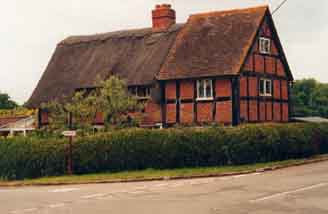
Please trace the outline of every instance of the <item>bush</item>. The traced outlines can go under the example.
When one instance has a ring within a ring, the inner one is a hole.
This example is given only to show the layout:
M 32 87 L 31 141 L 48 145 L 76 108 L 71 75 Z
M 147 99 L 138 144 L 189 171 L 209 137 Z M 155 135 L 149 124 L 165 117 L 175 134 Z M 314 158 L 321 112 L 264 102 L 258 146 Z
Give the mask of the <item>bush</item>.
M 187 167 L 218 166 L 237 164 L 248 164 L 261 162 L 276 161 L 297 158 L 304 158 L 319 154 L 328 153 L 328 124 L 287 124 L 281 125 L 273 124 L 261 125 L 247 125 L 234 128 L 213 127 L 209 128 L 179 128 L 163 130 L 131 129 L 110 132 L 76 139 L 73 144 L 73 156 L 74 172 L 78 174 L 102 172 L 110 172 L 145 169 L 149 168 L 162 169 Z M 67 149 L 67 139 L 52 138 L 48 139 L 32 137 L 30 138 L 17 138 L 0 140 L 0 176 L 4 179 L 19 179 L 61 175 L 65 174 L 65 169 Z

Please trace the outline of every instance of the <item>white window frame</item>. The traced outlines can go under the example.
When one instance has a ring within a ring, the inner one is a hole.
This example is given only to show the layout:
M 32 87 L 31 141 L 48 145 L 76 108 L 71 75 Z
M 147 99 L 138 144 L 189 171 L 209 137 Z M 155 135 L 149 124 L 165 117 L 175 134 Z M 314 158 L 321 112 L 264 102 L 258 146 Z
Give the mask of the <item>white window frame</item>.
M 271 39 L 269 38 L 264 37 L 260 37 L 259 42 L 259 52 L 263 54 L 270 54 L 271 52 Z
M 199 79 L 201 80 L 197 80 L 197 85 L 196 83 L 197 89 L 197 100 L 213 100 L 213 83 L 212 79 Z M 203 90 L 202 88 L 204 96 L 202 97 L 200 97 L 200 87 L 201 83 L 203 86 Z M 206 89 L 208 85 L 206 84 L 209 84 L 210 88 L 210 96 L 207 96 Z
M 145 87 L 141 86 L 134 86 L 132 87 L 134 92 L 135 93 L 131 93 L 131 95 L 136 97 L 138 99 L 149 99 L 151 96 L 151 88 L 146 86 Z M 142 87 L 145 90 L 146 96 L 140 96 L 140 93 L 139 93 L 141 89 Z
M 259 92 L 260 96 L 271 97 L 272 97 L 272 90 L 273 86 L 272 84 L 272 80 L 270 79 L 261 78 L 259 84 Z M 261 91 L 261 84 L 263 81 L 263 91 Z M 270 84 L 269 90 L 266 89 L 268 89 L 267 85 Z

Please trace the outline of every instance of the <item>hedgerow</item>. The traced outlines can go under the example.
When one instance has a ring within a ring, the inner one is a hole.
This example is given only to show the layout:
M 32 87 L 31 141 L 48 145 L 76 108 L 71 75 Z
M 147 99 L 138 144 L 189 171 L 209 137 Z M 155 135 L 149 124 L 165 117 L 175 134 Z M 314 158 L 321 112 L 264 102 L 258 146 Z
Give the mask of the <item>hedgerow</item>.
M 161 169 L 192 167 L 233 165 L 285 160 L 299 158 L 304 158 L 319 154 L 328 153 L 328 124 L 263 124 L 261 125 L 249 125 L 232 128 L 215 127 L 209 128 L 180 128 L 161 130 L 137 129 L 131 129 L 116 131 L 78 138 L 73 142 L 73 169 L 76 174 L 103 172 L 111 172 L 146 169 L 148 168 Z M 0 178 L 5 179 L 22 179 L 46 176 L 55 176 L 65 174 L 67 153 L 67 139 L 53 138 L 47 139 L 43 138 L 32 137 L 28 138 L 16 138 L 0 140 Z

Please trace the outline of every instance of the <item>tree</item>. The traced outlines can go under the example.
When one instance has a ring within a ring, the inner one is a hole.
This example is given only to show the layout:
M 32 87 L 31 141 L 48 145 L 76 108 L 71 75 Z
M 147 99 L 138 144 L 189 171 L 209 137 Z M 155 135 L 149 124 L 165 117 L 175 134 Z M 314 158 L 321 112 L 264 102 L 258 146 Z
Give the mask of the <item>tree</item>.
M 5 93 L 1 93 L 0 91 L 0 109 L 13 109 L 17 107 L 18 107 L 17 103 L 12 100 L 11 99 L 9 95 Z
M 66 103 L 61 103 L 53 101 L 42 105 L 42 108 L 49 110 L 49 122 L 51 130 L 61 130 L 66 126 L 68 118 L 68 112 L 72 113 L 75 126 L 78 129 L 87 129 L 92 127 L 97 112 L 102 112 L 105 116 L 105 125 L 119 125 L 127 121 L 127 113 L 137 111 L 142 108 L 142 104 L 138 103 L 137 99 L 129 94 L 125 82 L 114 76 L 111 76 L 108 80 L 96 82 L 97 86 L 94 90 L 90 91 L 84 90 L 75 93 L 73 97 Z
M 141 103 L 138 103 L 137 99 L 129 94 L 125 82 L 114 76 L 111 76 L 108 80 L 100 82 L 100 87 L 98 92 L 100 96 L 97 96 L 96 102 L 99 109 L 96 110 L 104 113 L 107 124 L 117 124 L 123 122 L 126 118 L 126 114 L 130 112 L 135 112 L 141 110 L 143 106 Z
M 309 116 L 315 116 L 328 117 L 328 84 L 320 83 L 313 79 L 304 79 L 296 81 L 292 89 L 293 116 L 302 116 L 300 117 Z

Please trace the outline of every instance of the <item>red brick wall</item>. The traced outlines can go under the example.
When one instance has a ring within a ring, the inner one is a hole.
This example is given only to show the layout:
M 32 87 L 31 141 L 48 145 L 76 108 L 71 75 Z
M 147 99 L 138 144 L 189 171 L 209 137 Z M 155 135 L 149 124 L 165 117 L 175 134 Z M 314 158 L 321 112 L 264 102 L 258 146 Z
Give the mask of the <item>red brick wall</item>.
M 253 96 L 258 96 L 258 84 L 257 80 L 258 81 L 256 77 L 249 77 L 249 96 L 255 97 Z
M 273 120 L 272 115 L 272 102 L 266 102 L 266 109 L 267 113 L 266 120 L 268 121 L 272 121 Z
M 274 94 L 273 95 L 275 99 L 280 99 L 280 80 L 274 80 L 273 83 L 273 88 L 274 92 L 273 90 Z
M 242 76 L 241 78 L 240 76 L 240 96 L 242 97 L 247 96 L 247 78 Z
M 255 71 L 258 72 L 264 72 L 264 57 L 261 55 L 255 55 Z
M 258 106 L 257 101 L 249 101 L 249 121 L 254 122 L 258 121 Z
M 194 119 L 194 110 L 193 108 L 194 104 L 192 103 L 184 103 L 180 105 L 180 122 L 183 124 L 189 124 L 193 123 Z
M 231 124 L 232 122 L 232 103 L 231 101 L 227 101 L 225 102 L 218 102 L 216 105 L 216 116 L 215 121 L 221 123 L 227 124 Z
M 281 78 L 287 76 L 282 62 L 277 56 L 281 55 L 277 47 L 278 47 L 273 37 L 273 33 L 267 20 L 265 20 L 259 32 L 258 38 L 254 44 L 242 70 L 247 74 L 247 72 L 254 72 L 261 73 L 264 78 L 270 78 L 269 74 L 278 76 L 280 79 L 272 78 L 273 90 L 273 97 L 277 102 L 272 103 L 271 96 L 264 100 L 261 96 L 259 106 L 256 100 L 240 100 L 240 117 L 245 119 L 247 121 L 257 122 L 272 121 L 288 121 L 288 103 L 284 104 L 282 110 L 281 107 L 280 100 L 288 100 L 288 80 L 280 80 Z M 271 54 L 267 55 L 261 54 L 259 51 L 259 37 L 264 37 L 271 38 Z M 257 98 L 259 90 L 257 77 L 249 76 L 249 84 L 248 88 L 250 97 Z M 247 97 L 247 77 L 242 76 L 240 79 L 240 97 Z M 254 67 L 252 70 L 252 63 L 254 61 Z M 247 105 L 249 105 L 249 112 L 248 111 Z M 249 117 L 247 119 L 248 114 L 249 113 Z M 281 117 L 281 112 L 283 116 Z
M 283 62 L 282 64 L 281 60 L 277 60 L 277 75 L 282 76 L 286 76 L 284 69 Z
M 226 79 L 224 80 L 216 80 L 215 91 L 216 89 L 216 97 L 227 97 L 231 96 L 231 81 L 230 79 Z
M 104 125 L 105 121 L 104 113 L 102 112 L 97 112 L 94 120 L 94 124 L 97 125 Z
M 190 80 L 185 80 L 180 82 L 180 98 L 183 99 L 192 99 L 194 96 L 194 82 Z
M 167 104 L 166 107 L 166 122 L 170 124 L 171 123 L 176 123 L 176 104 Z
M 211 103 L 198 103 L 197 106 L 197 118 L 198 122 L 209 122 L 213 121 L 213 104 Z
M 260 102 L 260 121 L 264 122 L 265 120 L 266 122 L 266 103 L 264 102 Z
M 287 122 L 289 121 L 289 108 L 288 103 L 284 103 L 282 107 L 282 112 L 283 110 L 282 114 L 283 116 L 282 121 Z
M 272 54 L 277 56 L 278 54 L 279 56 L 279 53 L 275 43 L 272 43 L 271 46 L 271 50 Z
M 165 84 L 165 89 L 166 99 L 176 99 L 176 82 L 174 81 L 170 81 Z
M 240 101 L 240 118 L 244 121 L 248 121 L 248 114 L 247 101 Z
M 274 115 L 274 121 L 278 122 L 281 121 L 281 107 L 280 103 L 276 102 L 274 104 L 274 113 L 273 111 Z
M 288 100 L 288 84 L 286 80 L 282 80 L 281 82 L 282 98 L 284 100 Z
M 275 73 L 275 58 L 267 56 L 265 58 L 265 64 L 266 68 L 265 68 L 267 73 L 271 73 L 271 74 Z
M 145 111 L 143 115 L 143 122 L 148 123 L 160 123 L 162 120 L 161 112 L 161 108 L 160 104 L 157 104 L 151 101 L 150 101 L 145 104 Z

